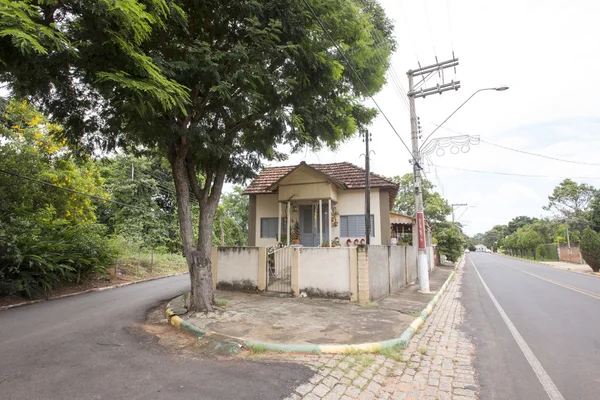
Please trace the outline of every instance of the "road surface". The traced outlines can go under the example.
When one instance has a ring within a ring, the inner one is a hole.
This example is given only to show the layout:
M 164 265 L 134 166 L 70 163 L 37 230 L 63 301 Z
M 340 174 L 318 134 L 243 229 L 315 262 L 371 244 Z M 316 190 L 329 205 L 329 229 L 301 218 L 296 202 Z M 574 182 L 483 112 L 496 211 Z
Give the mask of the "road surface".
M 525 261 L 516 260 L 495 254 L 470 253 L 466 259 L 463 287 L 463 303 L 466 310 L 464 328 L 473 338 L 476 348 L 475 366 L 480 382 L 480 399 L 541 400 L 553 399 L 600 400 L 600 278 L 556 269 Z
M 25 399 L 280 399 L 286 396 L 300 383 L 308 379 L 313 374 L 308 368 L 295 364 L 260 363 L 237 361 L 198 360 L 171 353 L 156 344 L 154 338 L 134 326 L 144 321 L 148 309 L 180 294 L 189 287 L 189 277 L 184 275 L 98 292 L 11 309 L 0 312 L 0 400 Z

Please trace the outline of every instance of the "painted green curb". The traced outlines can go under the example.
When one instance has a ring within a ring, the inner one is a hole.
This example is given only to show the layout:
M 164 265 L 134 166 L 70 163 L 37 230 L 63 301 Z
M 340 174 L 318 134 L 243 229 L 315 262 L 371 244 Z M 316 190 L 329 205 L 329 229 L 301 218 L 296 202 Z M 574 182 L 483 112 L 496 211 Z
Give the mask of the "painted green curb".
M 415 318 L 408 328 L 397 338 L 382 341 L 357 344 L 283 344 L 264 342 L 252 340 L 246 340 L 239 338 L 232 338 L 244 343 L 247 348 L 258 348 L 269 351 L 297 353 L 330 354 L 341 354 L 354 351 L 367 352 L 375 352 L 383 349 L 397 347 L 406 348 L 409 342 L 431 313 L 456 274 L 453 270 L 440 289 L 429 303 L 421 312 L 419 317 Z M 201 338 L 208 333 L 202 330 L 178 316 L 174 315 L 169 302 L 166 311 L 166 317 L 170 324 L 180 329 L 184 329 Z M 457 267 L 464 261 L 464 255 L 458 262 Z

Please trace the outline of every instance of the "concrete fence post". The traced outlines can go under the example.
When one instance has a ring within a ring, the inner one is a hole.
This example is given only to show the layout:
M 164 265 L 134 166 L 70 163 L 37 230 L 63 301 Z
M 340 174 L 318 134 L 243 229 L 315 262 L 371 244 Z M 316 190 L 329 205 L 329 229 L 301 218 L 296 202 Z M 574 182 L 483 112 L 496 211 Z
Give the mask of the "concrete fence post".
M 350 285 L 351 301 L 356 303 L 358 300 L 358 262 L 357 249 L 354 247 L 349 248 L 350 281 Z
M 218 280 L 218 247 L 214 246 L 211 249 L 211 267 L 212 277 L 213 289 L 216 289 L 217 284 Z
M 357 245 L 357 256 L 358 264 L 357 262 L 358 276 L 358 301 L 360 304 L 364 304 L 370 301 L 370 284 L 369 275 L 368 252 L 368 246 L 364 245 Z
M 258 260 L 258 282 L 257 286 L 260 291 L 266 291 L 267 267 L 267 247 L 259 247 Z
M 392 282 L 393 278 L 392 269 L 393 271 L 391 256 L 391 246 L 387 245 L 388 261 L 388 294 L 391 294 L 393 290 L 392 289 Z
M 297 296 L 299 295 L 299 255 L 300 247 L 293 247 L 291 255 L 291 289 L 294 295 Z

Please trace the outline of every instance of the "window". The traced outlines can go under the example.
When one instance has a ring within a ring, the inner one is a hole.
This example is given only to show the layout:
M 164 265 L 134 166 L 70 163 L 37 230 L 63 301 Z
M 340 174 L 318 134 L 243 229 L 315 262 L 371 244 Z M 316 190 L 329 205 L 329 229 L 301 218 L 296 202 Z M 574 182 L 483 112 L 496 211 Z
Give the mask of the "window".
M 364 237 L 366 233 L 365 220 L 365 215 L 344 215 L 340 217 L 340 237 Z M 371 229 L 370 236 L 374 237 L 375 226 L 374 221 L 374 215 L 370 216 Z
M 272 218 L 261 218 L 260 225 L 260 238 L 277 238 L 278 231 L 277 226 L 278 217 L 274 217 Z M 281 230 L 282 234 L 286 232 L 287 227 L 283 218 L 281 220 L 282 226 Z

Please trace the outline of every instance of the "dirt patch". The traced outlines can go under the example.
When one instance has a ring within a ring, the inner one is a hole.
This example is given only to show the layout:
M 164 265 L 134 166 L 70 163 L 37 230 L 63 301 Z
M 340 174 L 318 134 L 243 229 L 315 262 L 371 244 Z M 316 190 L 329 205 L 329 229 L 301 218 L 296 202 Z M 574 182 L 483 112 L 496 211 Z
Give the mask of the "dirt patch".
M 165 317 L 164 313 L 167 303 L 164 304 L 149 311 L 143 329 L 156 338 L 159 345 L 168 350 L 177 354 L 190 357 L 223 360 L 232 360 L 240 358 L 245 358 L 252 353 L 248 350 L 243 348 L 241 344 L 225 336 L 214 334 L 209 334 L 201 338 L 199 338 L 185 330 L 179 330 L 168 323 Z

